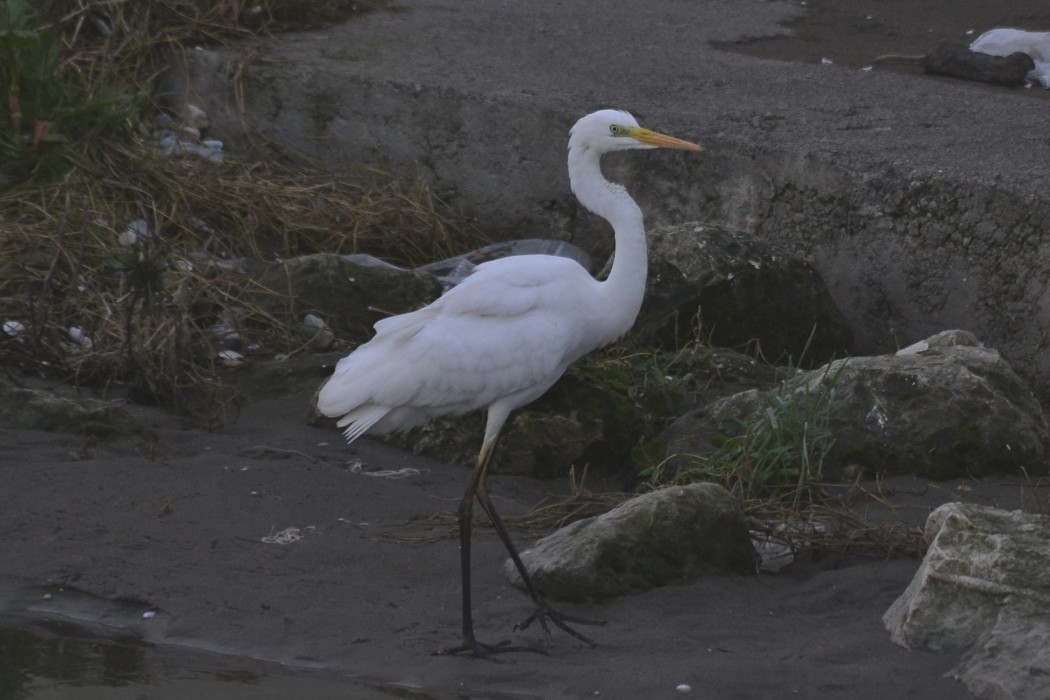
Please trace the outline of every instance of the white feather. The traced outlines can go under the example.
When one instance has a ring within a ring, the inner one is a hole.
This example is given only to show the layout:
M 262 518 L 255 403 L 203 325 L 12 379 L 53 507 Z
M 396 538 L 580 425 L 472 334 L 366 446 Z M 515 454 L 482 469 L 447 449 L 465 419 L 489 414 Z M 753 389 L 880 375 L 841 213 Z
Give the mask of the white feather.
M 515 256 L 484 263 L 454 289 L 421 310 L 378 321 L 375 337 L 341 360 L 318 396 L 317 409 L 324 415 L 337 417 L 348 441 L 368 432 L 383 433 L 412 427 L 431 417 L 489 408 L 490 418 L 485 440 L 495 437 L 508 413 L 542 395 L 581 355 L 619 338 L 631 327 L 640 307 L 645 288 L 646 252 L 641 212 L 623 188 L 606 181 L 600 173 L 599 157 L 607 151 L 653 147 L 629 135 L 642 132 L 628 113 L 606 110 L 582 118 L 571 130 L 568 161 L 572 188 L 583 205 L 607 219 L 614 227 L 617 253 L 607 281 L 595 281 L 576 261 L 543 255 Z M 698 150 L 692 143 L 659 144 Z

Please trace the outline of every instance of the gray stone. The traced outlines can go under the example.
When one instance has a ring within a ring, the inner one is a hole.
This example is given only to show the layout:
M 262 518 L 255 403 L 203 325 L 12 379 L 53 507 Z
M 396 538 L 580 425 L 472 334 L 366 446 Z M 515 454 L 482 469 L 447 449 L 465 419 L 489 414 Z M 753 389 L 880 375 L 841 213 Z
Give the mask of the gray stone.
M 1050 696 L 1050 611 L 1045 604 L 1041 605 L 1025 600 L 1008 598 L 1008 603 L 1000 611 L 992 627 L 978 639 L 972 649 L 965 654 L 959 666 L 951 671 L 949 675 L 961 681 L 976 698 L 991 700 L 1044 700 Z
M 537 586 L 548 598 L 574 601 L 609 598 L 673 583 L 688 581 L 704 574 L 755 573 L 758 561 L 743 514 L 732 496 L 721 486 L 706 483 L 669 487 L 634 498 L 603 515 L 575 522 L 542 539 L 532 548 L 521 553 L 522 560 Z M 507 560 L 504 571 L 515 585 L 520 585 L 520 577 L 512 562 Z
M 8 425 L 21 428 L 68 432 L 95 438 L 104 438 L 118 435 L 137 436 L 149 439 L 154 437 L 152 429 L 119 407 L 116 403 L 90 398 L 74 398 L 64 397 L 47 390 L 19 386 L 0 375 L 0 416 Z
M 861 474 L 910 474 L 937 479 L 998 473 L 1045 473 L 1050 431 L 1039 402 L 996 350 L 976 345 L 971 333 L 942 333 L 895 355 L 848 358 L 796 376 L 787 386 L 787 394 L 797 399 L 820 390 L 821 385 L 834 380 L 834 395 L 827 427 L 835 441 L 825 459 L 825 477 L 851 478 Z M 750 391 L 725 398 L 680 418 L 659 438 L 657 456 L 670 458 L 669 466 L 679 466 L 689 455 L 714 453 L 718 436 L 737 435 L 759 418 L 777 392 Z
M 953 673 L 979 698 L 1008 698 L 1042 700 L 1050 696 L 1050 584 L 1047 579 L 1046 561 L 1050 560 L 1050 517 L 962 503 L 947 503 L 929 516 L 925 532 L 929 550 L 908 589 L 894 602 L 883 618 L 894 642 L 906 647 L 945 651 L 971 648 Z
M 281 261 L 254 274 L 262 290 L 251 296 L 250 302 L 297 326 L 306 314 L 316 314 L 342 338 L 363 342 L 372 336 L 374 323 L 388 315 L 411 311 L 437 298 L 441 292 L 441 284 L 431 275 L 389 267 L 361 265 L 334 254 L 313 254 Z
M 499 444 L 493 456 L 492 470 L 496 473 L 522 475 L 540 478 L 563 478 L 573 465 L 587 465 L 591 474 L 604 475 L 614 474 L 627 468 L 629 454 L 649 428 L 647 416 L 622 394 L 595 384 L 570 371 L 537 401 L 513 413 L 501 433 Z M 460 418 L 437 418 L 402 435 L 391 436 L 390 440 L 402 448 L 449 463 L 472 465 L 476 458 L 484 425 L 484 414 L 477 412 Z
M 698 334 L 712 345 L 760 351 L 769 362 L 797 360 L 804 354 L 807 363 L 823 362 L 852 353 L 852 334 L 819 273 L 810 262 L 775 243 L 741 231 L 706 224 L 688 223 L 649 230 L 650 269 L 645 303 L 629 337 L 637 342 L 675 348 Z

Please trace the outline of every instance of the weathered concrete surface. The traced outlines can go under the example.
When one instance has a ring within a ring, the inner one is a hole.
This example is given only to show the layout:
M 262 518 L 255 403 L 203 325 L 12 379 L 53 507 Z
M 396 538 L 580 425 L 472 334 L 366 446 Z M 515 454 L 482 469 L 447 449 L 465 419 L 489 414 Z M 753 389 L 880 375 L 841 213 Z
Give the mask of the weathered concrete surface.
M 788 31 L 777 23 L 804 10 L 798 5 L 760 0 L 663 0 L 642 10 L 623 0 L 604 2 L 515 3 L 504 0 L 403 0 L 395 11 L 378 12 L 323 31 L 280 37 L 244 68 L 246 115 L 266 136 L 336 165 L 351 159 L 419 169 L 443 196 L 478 218 L 485 228 L 508 237 L 551 234 L 573 238 L 598 254 L 610 246 L 601 224 L 582 212 L 569 193 L 564 164 L 565 132 L 574 119 L 593 108 L 613 105 L 633 110 L 648 125 L 701 141 L 709 150 L 702 158 L 609 158 L 608 174 L 629 180 L 652 225 L 702 219 L 759 233 L 811 257 L 835 294 L 864 354 L 887 352 L 948 327 L 968 328 L 997 348 L 1050 400 L 1050 355 L 1042 334 L 1050 318 L 1050 237 L 1050 141 L 1046 129 L 1046 102 L 1021 92 L 884 72 L 770 61 L 718 50 L 710 43 Z M 218 98 L 209 107 L 214 124 L 237 122 L 231 102 Z M 226 69 L 201 57 L 208 81 Z M 884 51 L 900 50 L 889 33 Z

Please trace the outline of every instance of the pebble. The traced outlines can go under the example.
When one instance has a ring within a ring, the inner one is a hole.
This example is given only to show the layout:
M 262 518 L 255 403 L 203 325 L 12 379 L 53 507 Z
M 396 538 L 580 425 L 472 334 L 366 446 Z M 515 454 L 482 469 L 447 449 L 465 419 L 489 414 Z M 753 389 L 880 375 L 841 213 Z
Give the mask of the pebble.
M 123 233 L 118 235 L 118 243 L 123 246 L 128 247 L 132 246 L 141 238 L 147 238 L 150 234 L 150 228 L 148 222 L 143 219 L 138 219 L 131 222 Z
M 207 128 L 209 124 L 209 118 L 207 112 L 199 106 L 192 104 L 187 104 L 185 112 L 185 121 L 188 126 L 198 130 L 202 130 Z
M 301 329 L 304 336 L 315 343 L 317 347 L 322 349 L 331 345 L 335 341 L 335 336 L 333 332 L 327 328 L 325 322 L 317 316 L 312 314 L 307 314 L 303 320 Z
M 77 326 L 70 327 L 68 332 L 71 339 L 78 343 L 84 350 L 91 350 L 93 347 L 93 340 L 85 333 L 81 327 Z

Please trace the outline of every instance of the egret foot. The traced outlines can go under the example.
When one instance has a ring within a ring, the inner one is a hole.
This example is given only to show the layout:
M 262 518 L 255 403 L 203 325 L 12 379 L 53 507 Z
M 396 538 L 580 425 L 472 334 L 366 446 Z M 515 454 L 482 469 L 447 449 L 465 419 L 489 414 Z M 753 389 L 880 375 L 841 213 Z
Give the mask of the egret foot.
M 481 643 L 470 637 L 457 646 L 443 649 L 431 654 L 443 656 L 463 654 L 473 654 L 475 657 L 495 661 L 494 655 L 503 653 L 522 652 L 530 652 L 546 655 L 545 651 L 531 647 L 517 646 L 512 645 L 510 640 L 505 640 L 493 645 Z
M 535 621 L 539 621 L 548 642 L 552 639 L 547 620 L 575 638 L 593 647 L 597 646 L 594 641 L 570 627 L 568 623 L 598 626 L 607 624 L 603 621 L 591 620 L 564 614 L 548 605 L 545 601 L 539 600 L 533 613 L 521 623 L 515 626 L 515 630 L 523 630 L 527 628 Z

